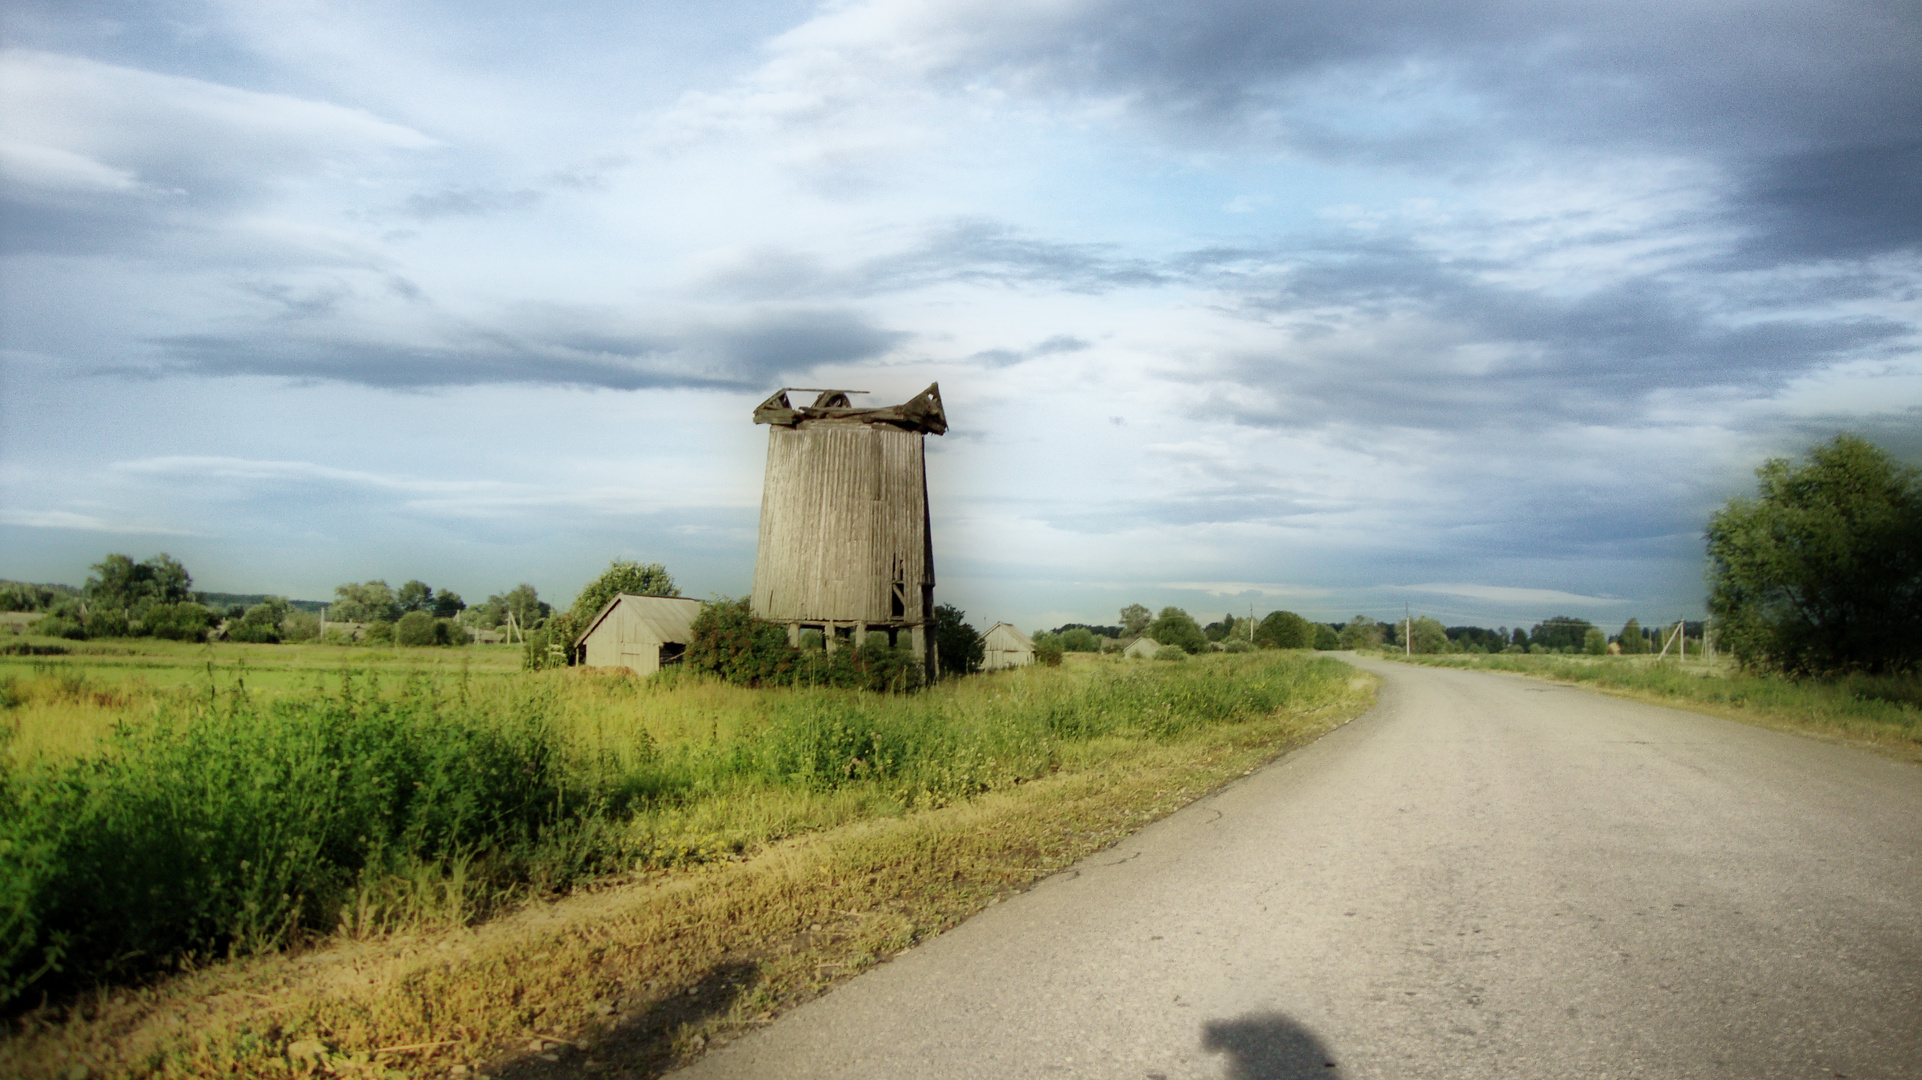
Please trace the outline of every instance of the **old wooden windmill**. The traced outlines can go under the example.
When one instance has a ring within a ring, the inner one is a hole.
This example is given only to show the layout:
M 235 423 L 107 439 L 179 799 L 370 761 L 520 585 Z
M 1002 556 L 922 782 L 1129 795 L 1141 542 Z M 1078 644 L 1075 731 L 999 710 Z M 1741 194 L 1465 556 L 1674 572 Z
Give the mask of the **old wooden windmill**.
M 799 644 L 803 629 L 819 629 L 829 651 L 844 641 L 858 647 L 870 632 L 885 632 L 894 645 L 904 636 L 931 676 L 936 673 L 934 651 L 928 647 L 935 581 L 926 486 L 924 436 L 948 430 L 937 384 L 901 405 L 877 408 L 852 407 L 848 395 L 865 391 L 820 390 L 812 405 L 792 406 L 785 387 L 755 408 L 754 423 L 771 425 L 751 607 L 755 616 L 787 625 L 790 643 Z

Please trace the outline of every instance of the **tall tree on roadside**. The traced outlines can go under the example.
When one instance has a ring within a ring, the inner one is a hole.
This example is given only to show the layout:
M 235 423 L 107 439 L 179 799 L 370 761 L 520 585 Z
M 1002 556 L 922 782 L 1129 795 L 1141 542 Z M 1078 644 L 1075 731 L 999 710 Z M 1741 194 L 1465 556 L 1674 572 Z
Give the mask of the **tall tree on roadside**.
M 624 593 L 648 596 L 679 597 L 679 589 L 663 564 L 614 559 L 605 571 L 581 590 L 569 610 L 579 624 L 584 625 L 614 596 Z
M 1129 637 L 1137 637 L 1142 635 L 1154 619 L 1153 613 L 1141 604 L 1130 604 L 1120 610 L 1119 614 L 1123 635 Z
M 1255 643 L 1270 647 L 1287 649 L 1310 648 L 1314 643 L 1314 631 L 1304 618 L 1295 613 L 1287 611 L 1275 611 L 1264 617 L 1254 633 Z
M 985 642 L 982 635 L 965 621 L 965 611 L 951 605 L 942 604 L 936 607 L 931 625 L 941 676 L 946 677 L 978 672 L 985 657 Z
M 1893 461 L 1883 450 L 1854 435 L 1844 434 L 1809 450 L 1803 462 L 1772 458 L 1760 468 L 1757 498 L 1732 498 L 1709 522 L 1707 535 L 1709 606 L 1718 638 L 1745 666 L 1801 674 L 1848 671 L 1891 672 L 1914 669 L 1922 659 L 1922 473 Z

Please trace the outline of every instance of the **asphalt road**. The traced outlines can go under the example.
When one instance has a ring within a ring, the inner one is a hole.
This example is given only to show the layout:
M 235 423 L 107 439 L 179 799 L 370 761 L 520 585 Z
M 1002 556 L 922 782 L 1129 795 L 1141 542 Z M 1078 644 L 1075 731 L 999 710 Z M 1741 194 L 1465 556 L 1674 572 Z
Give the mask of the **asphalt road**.
M 1509 676 L 1355 661 L 1386 679 L 1379 706 L 1364 717 L 696 1063 L 676 1078 L 1103 1078 L 1724 1077 L 1922 1077 L 1922 768 L 1836 745 Z

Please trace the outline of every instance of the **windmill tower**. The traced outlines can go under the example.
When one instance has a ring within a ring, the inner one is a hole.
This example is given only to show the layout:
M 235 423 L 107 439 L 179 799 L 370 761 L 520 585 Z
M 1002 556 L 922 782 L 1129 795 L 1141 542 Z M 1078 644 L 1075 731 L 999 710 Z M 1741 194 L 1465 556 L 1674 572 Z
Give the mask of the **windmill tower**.
M 936 665 L 928 639 L 935 583 L 926 486 L 924 436 L 948 430 L 937 384 L 902 405 L 878 408 L 852 407 L 848 395 L 865 391 L 820 390 L 812 405 L 793 407 L 784 387 L 754 410 L 754 423 L 771 425 L 751 608 L 756 617 L 787 625 L 790 643 L 799 644 L 802 629 L 820 629 L 830 652 L 844 636 L 857 648 L 870 632 L 885 632 L 893 645 L 904 635 L 932 678 Z

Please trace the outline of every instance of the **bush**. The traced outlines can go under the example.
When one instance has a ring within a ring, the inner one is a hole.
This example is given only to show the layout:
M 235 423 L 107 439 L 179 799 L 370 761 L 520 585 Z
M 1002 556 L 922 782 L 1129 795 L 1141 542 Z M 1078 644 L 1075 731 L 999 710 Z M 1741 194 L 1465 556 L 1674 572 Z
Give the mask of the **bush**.
M 154 604 L 142 615 L 142 624 L 148 634 L 160 639 L 198 642 L 206 639 L 212 620 L 212 612 L 202 605 L 193 603 Z
M 320 631 L 320 621 L 318 613 L 294 608 L 280 622 L 280 632 L 282 640 L 288 642 L 308 642 L 318 638 Z
M 451 646 L 465 646 L 472 643 L 473 638 L 468 630 L 451 617 L 435 618 L 435 644 Z
M 858 649 L 843 640 L 831 654 L 825 650 L 819 633 L 804 633 L 801 649 L 788 645 L 785 627 L 752 617 L 747 598 L 723 599 L 704 605 L 694 622 L 684 662 L 688 669 L 712 674 L 734 684 L 750 686 L 820 686 L 888 692 L 906 692 L 918 689 L 924 684 L 924 667 L 906 643 L 890 648 L 885 632 L 870 633 Z
M 392 644 L 394 640 L 394 623 L 384 620 L 376 620 L 367 624 L 363 632 L 363 641 L 368 644 Z
M 1322 651 L 1336 650 L 1342 648 L 1338 633 L 1335 628 L 1327 624 L 1318 623 L 1314 625 L 1315 638 L 1313 648 Z
M 88 638 L 109 638 L 133 636 L 133 631 L 129 620 L 123 610 L 115 608 L 97 608 L 88 612 L 84 620 Z
M 1169 644 L 1159 646 L 1154 655 L 1154 660 L 1175 661 L 1185 660 L 1189 653 L 1179 645 Z
M 1243 653 L 1254 651 L 1255 646 L 1242 639 L 1231 639 L 1223 643 L 1222 651 L 1230 653 Z
M 47 615 L 32 623 L 29 628 L 36 634 L 73 640 L 84 640 L 88 636 L 85 629 L 79 622 L 62 615 Z
M 1607 654 L 1607 643 L 1606 636 L 1599 628 L 1591 627 L 1585 631 L 1584 644 L 1584 651 L 1589 655 L 1600 656 Z
M 395 639 L 401 646 L 431 646 L 439 643 L 434 617 L 428 612 L 421 609 L 405 613 L 395 625 L 394 630 Z
M 273 598 L 255 605 L 247 610 L 241 619 L 229 623 L 226 632 L 227 639 L 231 641 L 254 643 L 275 644 L 280 642 L 280 621 L 289 609 L 287 603 Z
M 1035 645 L 1035 657 L 1037 662 L 1047 667 L 1059 667 L 1062 663 L 1065 649 L 1059 638 L 1049 635 L 1048 640 L 1044 641 L 1037 639 Z
M 691 638 L 683 663 L 692 670 L 710 672 L 731 683 L 750 686 L 788 682 L 798 659 L 798 651 L 789 646 L 784 627 L 752 617 L 747 597 L 735 599 L 720 598 L 703 606 L 692 624 Z

